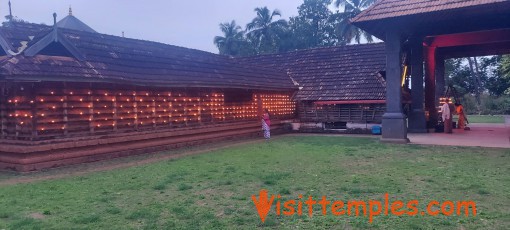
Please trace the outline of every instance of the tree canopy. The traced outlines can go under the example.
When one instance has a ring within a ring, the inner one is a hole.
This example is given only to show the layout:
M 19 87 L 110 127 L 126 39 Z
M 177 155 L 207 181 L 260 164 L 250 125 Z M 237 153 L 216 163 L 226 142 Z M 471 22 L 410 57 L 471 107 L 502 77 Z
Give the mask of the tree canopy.
M 291 17 L 289 25 L 291 34 L 290 38 L 294 41 L 289 42 L 292 46 L 288 49 L 301 49 L 325 46 L 331 46 L 339 44 L 338 40 L 339 40 L 334 32 L 334 23 L 331 22 L 333 13 L 327 8 L 331 4 L 331 0 L 305 0 L 303 4 L 297 8 L 299 15 L 295 17 Z
M 256 16 L 251 22 L 246 25 L 247 35 L 248 40 L 250 40 L 254 47 L 257 54 L 270 53 L 277 52 L 280 45 L 280 38 L 283 34 L 287 27 L 287 21 L 283 19 L 276 20 L 276 16 L 280 17 L 282 15 L 278 9 L 271 11 L 266 7 L 261 8 L 255 8 Z
M 214 43 L 218 48 L 220 54 L 235 56 L 243 56 L 259 54 L 283 52 L 287 51 L 327 46 L 344 45 L 353 41 L 361 44 L 362 38 L 367 42 L 373 42 L 372 36 L 349 23 L 349 20 L 356 16 L 364 9 L 372 4 L 374 0 L 331 0 L 304 0 L 302 4 L 298 7 L 298 15 L 287 20 L 281 18 L 281 12 L 277 9 L 271 10 L 266 7 L 259 7 L 254 9 L 255 17 L 246 25 L 244 30 L 233 21 L 229 23 L 220 23 L 220 29 L 224 36 L 215 36 Z M 333 11 L 336 6 L 337 10 Z
M 363 37 L 369 43 L 373 41 L 373 37 L 368 33 L 355 26 L 350 23 L 350 19 L 355 17 L 365 9 L 374 3 L 375 0 L 335 0 L 335 6 L 344 8 L 343 12 L 338 12 L 332 16 L 339 22 L 336 25 L 335 32 L 348 43 L 349 43 L 353 40 L 360 44 Z
M 282 14 L 278 9 L 271 10 L 266 7 L 254 8 L 255 16 L 243 29 L 233 21 L 220 24 L 220 29 L 223 35 L 214 37 L 214 43 L 218 48 L 220 54 L 235 56 L 244 56 L 282 52 L 319 47 L 345 45 L 351 43 L 373 42 L 373 37 L 369 34 L 351 24 L 350 20 L 373 4 L 376 0 L 304 0 L 298 8 L 298 15 L 285 20 L 281 18 Z M 457 89 L 461 96 L 472 102 L 470 107 L 476 107 L 479 113 L 483 112 L 484 104 L 492 106 L 491 112 L 501 113 L 510 112 L 510 54 L 501 56 L 475 57 L 460 59 L 451 59 L 446 61 L 447 81 Z
M 505 114 L 510 112 L 510 55 L 504 55 L 502 56 L 472 57 L 467 58 L 451 59 L 446 60 L 446 68 L 447 84 L 454 86 L 460 96 L 465 102 L 470 113 L 489 114 Z
M 240 26 L 239 27 L 233 19 L 231 22 L 221 23 L 220 28 L 223 33 L 223 36 L 216 36 L 214 39 L 214 43 L 218 48 L 220 54 L 235 55 L 241 55 L 241 48 L 244 44 L 244 33 Z

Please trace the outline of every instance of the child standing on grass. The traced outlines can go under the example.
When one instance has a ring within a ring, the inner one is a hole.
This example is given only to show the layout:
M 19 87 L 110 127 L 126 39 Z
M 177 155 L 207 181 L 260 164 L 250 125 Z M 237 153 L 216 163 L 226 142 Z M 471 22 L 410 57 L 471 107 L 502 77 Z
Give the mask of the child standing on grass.
M 264 136 L 266 140 L 269 140 L 270 138 L 270 115 L 268 109 L 265 109 L 265 113 L 262 116 L 262 128 L 264 132 Z

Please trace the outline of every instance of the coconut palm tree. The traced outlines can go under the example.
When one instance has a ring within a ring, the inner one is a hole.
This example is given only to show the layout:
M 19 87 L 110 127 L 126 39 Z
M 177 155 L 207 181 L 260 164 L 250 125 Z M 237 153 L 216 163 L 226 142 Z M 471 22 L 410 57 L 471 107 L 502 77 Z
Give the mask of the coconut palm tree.
M 247 35 L 249 39 L 253 42 L 258 53 L 270 53 L 274 52 L 278 50 L 279 42 L 279 37 L 287 27 L 287 22 L 283 19 L 273 21 L 276 16 L 281 16 L 281 12 L 276 9 L 272 12 L 266 7 L 259 8 L 254 9 L 257 15 L 251 22 L 247 24 L 246 28 L 248 32 Z
M 228 55 L 237 56 L 241 54 L 241 50 L 244 42 L 244 33 L 239 25 L 236 25 L 235 19 L 234 21 L 222 23 L 219 25 L 222 32 L 224 36 L 215 36 L 214 40 L 214 44 L 216 45 L 218 49 L 220 54 Z
M 354 39 L 359 45 L 363 36 L 369 43 L 373 42 L 373 36 L 350 23 L 350 20 L 357 16 L 362 11 L 367 8 L 375 2 L 375 0 L 336 0 L 334 3 L 336 7 L 340 8 L 343 7 L 343 12 L 339 12 L 333 15 L 333 19 L 338 22 L 336 29 L 338 36 L 342 38 L 346 43 L 350 43 Z

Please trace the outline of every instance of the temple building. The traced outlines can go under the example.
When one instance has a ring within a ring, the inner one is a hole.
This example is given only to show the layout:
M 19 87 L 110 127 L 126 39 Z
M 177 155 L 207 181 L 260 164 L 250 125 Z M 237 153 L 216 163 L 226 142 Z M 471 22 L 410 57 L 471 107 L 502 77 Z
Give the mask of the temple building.
M 164 44 L 97 33 L 71 14 L 57 23 L 55 14 L 54 26 L 50 26 L 12 21 L 0 28 L 0 120 L 1 124 L 0 169 L 10 169 L 26 171 L 55 166 L 103 159 L 166 149 L 175 146 L 260 133 L 260 116 L 263 109 L 268 109 L 273 116 L 273 128 L 280 128 L 279 120 L 295 117 L 295 103 L 290 99 L 298 89 L 285 72 L 241 64 L 228 57 L 201 51 Z
M 298 86 L 299 90 L 293 99 L 297 102 L 297 119 L 300 124 L 300 130 L 309 131 L 344 131 L 349 128 L 358 127 L 366 128 L 376 124 L 380 124 L 385 110 L 385 52 L 383 43 L 372 44 L 350 45 L 334 47 L 315 48 L 284 53 L 272 54 L 241 58 L 237 59 L 242 63 L 281 70 L 287 73 Z
M 273 129 L 280 131 L 285 122 L 311 124 L 320 129 L 344 129 L 354 124 L 363 125 L 382 124 L 382 141 L 408 143 L 407 132 L 425 132 L 437 123 L 437 108 L 440 96 L 444 91 L 444 59 L 475 55 L 510 54 L 510 0 L 411 0 L 407 1 L 379 0 L 352 20 L 354 24 L 385 42 L 381 43 L 320 48 L 242 58 L 236 58 L 154 42 L 109 35 L 98 33 L 70 13 L 57 23 L 55 14 L 53 26 L 11 21 L 4 23 L 0 30 L 0 169 L 26 171 L 164 150 L 176 147 L 231 138 L 261 134 L 260 118 L 264 109 L 268 109 L 271 115 Z

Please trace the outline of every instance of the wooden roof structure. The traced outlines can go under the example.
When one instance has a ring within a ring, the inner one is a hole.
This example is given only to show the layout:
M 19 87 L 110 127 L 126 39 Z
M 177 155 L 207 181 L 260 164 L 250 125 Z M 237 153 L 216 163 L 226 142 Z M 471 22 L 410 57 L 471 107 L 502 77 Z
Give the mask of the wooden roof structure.
M 362 12 L 351 20 L 353 24 L 364 29 L 368 32 L 383 40 L 385 32 L 390 28 L 397 28 L 404 33 L 415 33 L 418 31 L 423 34 L 431 35 L 447 33 L 458 33 L 467 31 L 485 30 L 503 28 L 510 22 L 510 1 L 506 0 L 408 0 L 404 1 L 400 0 L 378 0 L 370 7 Z
M 407 143 L 407 130 L 420 133 L 427 132 L 427 128 L 434 128 L 438 123 L 438 114 L 437 108 L 439 100 L 445 89 L 445 59 L 453 58 L 505 54 L 510 53 L 510 0 L 378 0 L 374 4 L 351 20 L 354 25 L 386 42 L 386 80 L 387 84 L 386 93 L 386 112 L 382 120 L 383 134 L 381 140 L 390 142 Z M 403 54 L 408 57 L 411 77 L 411 84 L 412 110 L 408 117 L 403 114 L 401 102 L 402 89 L 401 85 L 403 72 L 402 65 Z M 425 115 L 427 110 L 428 120 Z
M 385 52 L 383 43 L 370 44 L 352 45 L 333 47 L 317 48 L 277 54 L 272 54 L 240 58 L 236 59 L 241 63 L 247 63 L 251 65 L 257 65 L 286 71 L 295 82 L 299 84 L 300 89 L 295 97 L 296 100 L 307 101 L 348 101 L 355 100 L 359 101 L 380 100 L 385 100 L 385 82 L 380 73 L 385 70 Z
M 297 89 L 285 72 L 266 68 L 254 67 L 238 63 L 230 57 L 156 42 L 140 40 L 84 31 L 28 23 L 12 22 L 8 26 L 0 27 L 0 44 L 5 56 L 0 57 L 0 80 L 23 81 L 58 81 L 81 82 L 101 82 L 163 87 L 207 87 L 274 90 L 288 89 L 293 90 Z
M 508 0 L 408 0 L 404 1 L 396 0 L 385 1 L 379 0 L 373 6 L 359 14 L 353 21 L 359 22 L 364 21 L 368 21 L 413 15 L 452 10 L 456 9 L 472 7 L 476 7 L 489 4 L 506 2 Z

